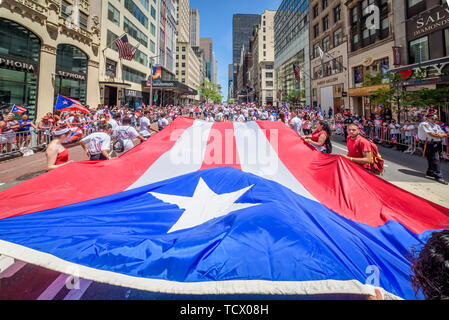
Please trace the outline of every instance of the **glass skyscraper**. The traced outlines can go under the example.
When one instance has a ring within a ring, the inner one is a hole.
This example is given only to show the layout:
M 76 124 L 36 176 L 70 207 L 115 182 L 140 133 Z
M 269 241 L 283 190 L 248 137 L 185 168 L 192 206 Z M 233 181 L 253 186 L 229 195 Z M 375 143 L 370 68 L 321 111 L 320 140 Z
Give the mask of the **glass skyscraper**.
M 234 93 L 236 94 L 237 77 L 238 69 L 241 61 L 241 50 L 244 45 L 247 51 L 250 47 L 250 40 L 253 34 L 253 30 L 254 26 L 260 24 L 261 16 L 257 14 L 234 14 L 233 17 L 233 66 L 234 88 Z
M 275 16 L 274 21 L 275 57 L 276 93 L 278 105 L 286 102 L 285 99 L 289 92 L 296 91 L 300 91 L 303 97 L 301 103 L 303 104 L 310 105 L 310 84 L 311 80 L 310 71 L 309 38 L 309 0 L 284 0 L 279 7 Z M 293 65 L 297 65 L 299 68 L 300 82 L 298 82 L 294 74 Z

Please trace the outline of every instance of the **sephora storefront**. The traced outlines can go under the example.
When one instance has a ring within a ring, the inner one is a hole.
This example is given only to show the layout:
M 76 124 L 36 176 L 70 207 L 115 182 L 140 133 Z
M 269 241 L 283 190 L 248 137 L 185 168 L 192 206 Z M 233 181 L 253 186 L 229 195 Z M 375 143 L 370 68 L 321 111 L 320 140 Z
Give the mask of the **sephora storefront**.
M 15 104 L 26 107 L 29 111 L 30 118 L 34 120 L 36 111 L 37 99 L 37 89 L 39 70 L 39 64 L 41 45 L 40 39 L 30 31 L 22 26 L 12 21 L 2 18 L 0 21 L 0 106 L 5 107 L 10 107 Z
M 88 58 L 87 55 L 78 48 L 74 46 L 66 44 L 60 44 L 57 48 L 56 70 L 55 77 L 55 96 L 54 103 L 55 105 L 58 94 L 80 101 L 84 106 L 86 103 L 87 75 Z

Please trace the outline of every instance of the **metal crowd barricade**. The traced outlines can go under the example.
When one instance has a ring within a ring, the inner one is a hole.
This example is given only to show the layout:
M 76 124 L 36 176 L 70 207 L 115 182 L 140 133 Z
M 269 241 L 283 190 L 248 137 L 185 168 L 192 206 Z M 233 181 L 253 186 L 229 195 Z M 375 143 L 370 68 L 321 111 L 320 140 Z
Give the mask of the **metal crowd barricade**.
M 20 155 L 29 154 L 31 149 L 32 153 L 40 151 L 44 149 L 50 142 L 52 138 L 50 130 L 36 130 L 31 127 L 29 131 L 15 132 L 6 132 L 0 133 L 0 158 L 5 158 L 12 157 Z
M 382 126 L 363 126 L 363 135 L 368 138 L 372 140 L 377 144 L 387 147 L 395 148 L 402 151 L 410 150 L 412 154 L 422 154 L 423 148 L 423 144 L 416 140 L 414 134 L 418 129 L 417 125 L 414 125 L 416 130 L 407 135 L 404 131 L 399 129 L 399 133 L 388 127 Z M 342 121 L 338 121 L 334 118 L 330 120 L 331 128 L 334 134 L 344 136 L 344 126 Z

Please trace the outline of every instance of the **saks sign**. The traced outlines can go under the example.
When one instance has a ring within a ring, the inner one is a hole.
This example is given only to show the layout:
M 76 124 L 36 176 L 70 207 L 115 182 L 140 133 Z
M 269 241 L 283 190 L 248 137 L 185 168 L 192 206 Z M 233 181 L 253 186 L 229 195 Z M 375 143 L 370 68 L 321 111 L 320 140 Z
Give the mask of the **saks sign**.
M 445 28 L 449 26 L 449 7 L 444 6 L 444 8 L 439 8 L 428 13 L 424 14 L 415 21 L 409 24 L 409 29 L 412 33 L 412 37 L 416 37 L 425 34 L 430 33 L 437 30 Z
M 27 72 L 32 73 L 36 73 L 35 70 L 37 69 L 36 65 L 30 63 L 17 60 L 11 58 L 1 57 L 0 58 L 0 68 L 13 69 L 19 71 Z

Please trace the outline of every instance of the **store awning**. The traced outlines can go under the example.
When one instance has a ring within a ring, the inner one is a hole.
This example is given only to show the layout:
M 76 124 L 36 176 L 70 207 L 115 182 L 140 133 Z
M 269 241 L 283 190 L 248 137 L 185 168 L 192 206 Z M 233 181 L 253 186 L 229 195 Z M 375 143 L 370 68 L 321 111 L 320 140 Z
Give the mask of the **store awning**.
M 356 88 L 350 88 L 349 90 L 349 94 L 351 97 L 355 97 L 360 96 L 358 97 L 365 96 L 369 96 L 371 93 L 380 89 L 389 89 L 389 84 L 380 84 L 382 85 L 377 85 L 364 87 Z
M 182 95 L 196 95 L 198 94 L 197 90 L 193 89 L 186 85 L 177 81 L 164 81 L 160 82 L 154 82 L 153 85 L 153 89 L 156 90 L 171 91 L 177 94 Z M 143 91 L 147 92 L 150 88 L 150 83 L 146 81 L 145 81 L 143 82 L 142 83 Z
M 100 85 L 113 87 L 120 88 L 130 88 L 131 86 L 131 84 L 118 82 L 100 82 L 99 81 Z

